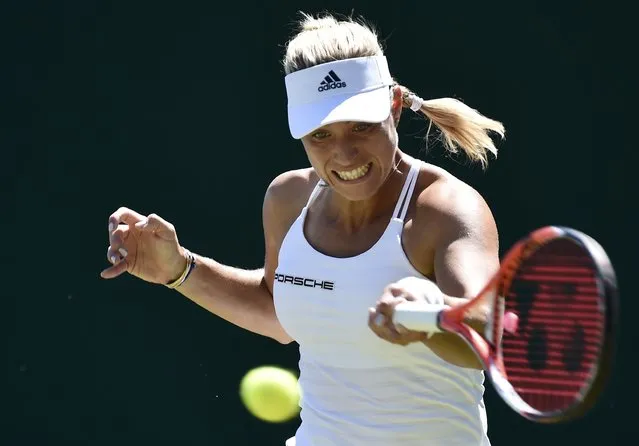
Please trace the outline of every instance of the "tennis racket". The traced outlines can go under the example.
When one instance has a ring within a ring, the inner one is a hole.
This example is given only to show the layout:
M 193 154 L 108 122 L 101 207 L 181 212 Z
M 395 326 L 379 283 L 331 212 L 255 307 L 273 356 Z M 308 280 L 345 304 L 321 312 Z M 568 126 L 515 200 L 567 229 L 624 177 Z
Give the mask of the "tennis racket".
M 450 332 L 459 335 L 473 348 L 497 392 L 510 407 L 528 419 L 537 422 L 553 423 L 571 420 L 583 415 L 593 406 L 604 387 L 612 366 L 617 308 L 617 283 L 611 262 L 602 247 L 589 236 L 571 228 L 549 226 L 536 230 L 515 244 L 503 258 L 500 269 L 478 296 L 462 306 L 436 310 L 415 302 L 402 303 L 395 308 L 392 322 L 411 330 L 429 332 Z M 488 301 L 492 306 L 483 334 L 463 322 L 469 309 Z

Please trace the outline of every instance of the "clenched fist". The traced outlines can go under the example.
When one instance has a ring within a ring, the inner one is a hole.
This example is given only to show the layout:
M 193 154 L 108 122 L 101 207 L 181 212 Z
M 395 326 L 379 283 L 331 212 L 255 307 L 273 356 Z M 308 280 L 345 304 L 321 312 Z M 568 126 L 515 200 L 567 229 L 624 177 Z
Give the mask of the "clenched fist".
M 185 269 L 187 262 L 184 249 L 180 246 L 174 226 L 155 214 L 144 216 L 130 209 L 122 207 L 110 216 L 108 222 L 109 244 L 107 252 L 107 259 L 112 265 L 101 272 L 101 278 L 112 279 L 126 272 L 151 283 L 166 284 L 178 278 Z

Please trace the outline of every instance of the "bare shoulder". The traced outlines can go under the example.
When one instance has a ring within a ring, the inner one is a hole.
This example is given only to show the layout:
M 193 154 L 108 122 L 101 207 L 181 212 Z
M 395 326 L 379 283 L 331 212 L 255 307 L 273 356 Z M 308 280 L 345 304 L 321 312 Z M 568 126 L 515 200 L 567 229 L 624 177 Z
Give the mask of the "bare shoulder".
M 303 193 L 305 189 L 309 189 L 309 194 L 316 184 L 319 178 L 312 168 L 305 168 L 287 171 L 280 174 L 272 180 L 267 189 L 267 197 L 277 199 L 281 198 L 290 199 L 294 199 Z
M 427 228 L 427 233 L 445 239 L 468 237 L 475 238 L 489 244 L 498 244 L 498 237 L 496 225 L 493 215 L 483 196 L 473 187 L 441 168 L 428 164 L 424 164 L 420 173 L 420 179 L 417 184 L 415 217 L 417 221 Z
M 301 209 L 305 204 L 313 189 L 319 180 L 319 178 L 312 168 L 299 169 L 292 170 L 282 173 L 272 180 L 267 189 L 264 199 L 265 203 L 278 205 L 279 208 L 286 207 L 297 208 Z
M 281 174 L 271 181 L 265 194 L 263 206 L 263 214 L 264 224 L 272 228 L 283 226 L 287 229 L 297 216 L 306 203 L 312 191 L 319 179 L 312 168 L 305 168 L 288 171 Z

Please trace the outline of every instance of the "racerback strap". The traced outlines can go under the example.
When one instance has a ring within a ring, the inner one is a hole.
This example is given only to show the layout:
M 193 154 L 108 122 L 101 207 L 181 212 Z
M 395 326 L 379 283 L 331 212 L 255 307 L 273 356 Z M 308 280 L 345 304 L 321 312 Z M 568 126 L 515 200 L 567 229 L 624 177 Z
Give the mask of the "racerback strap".
M 324 182 L 321 178 L 317 183 L 308 199 L 307 203 L 305 207 L 308 208 L 314 199 L 319 193 L 321 189 L 325 184 Z
M 411 199 L 417 180 L 421 163 L 419 160 L 415 160 L 412 164 L 399 197 L 393 214 L 393 218 L 397 218 L 403 221 L 406 215 Z

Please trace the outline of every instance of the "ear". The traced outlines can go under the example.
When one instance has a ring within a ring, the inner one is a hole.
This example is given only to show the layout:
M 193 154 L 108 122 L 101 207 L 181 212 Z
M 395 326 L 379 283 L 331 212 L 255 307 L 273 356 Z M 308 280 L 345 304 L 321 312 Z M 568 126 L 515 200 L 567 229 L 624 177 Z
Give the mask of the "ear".
M 393 96 L 391 108 L 391 113 L 395 126 L 397 127 L 399 123 L 403 107 L 403 100 L 401 87 L 398 84 L 391 88 L 393 89 Z

